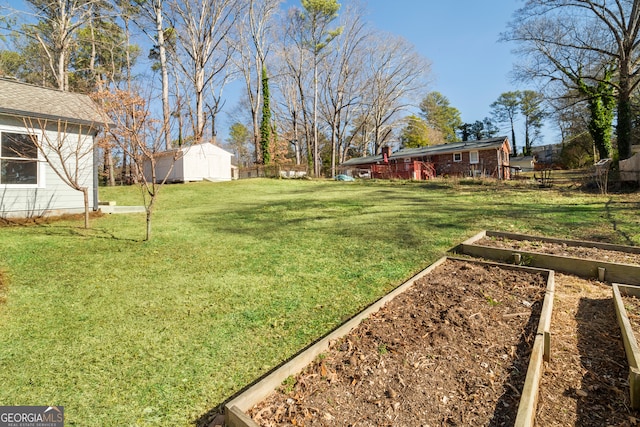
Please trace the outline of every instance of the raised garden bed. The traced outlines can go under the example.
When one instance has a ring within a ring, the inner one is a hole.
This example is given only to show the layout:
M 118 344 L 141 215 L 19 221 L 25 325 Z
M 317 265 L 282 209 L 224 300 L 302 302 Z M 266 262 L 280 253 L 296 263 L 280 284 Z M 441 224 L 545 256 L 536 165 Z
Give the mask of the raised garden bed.
M 570 426 L 591 427 L 614 426 L 634 427 L 640 418 L 638 412 L 630 408 L 628 370 L 625 353 L 612 296 L 612 287 L 604 282 L 556 272 L 555 277 L 555 297 L 551 324 L 552 348 L 551 360 L 545 366 L 539 389 L 535 426 Z
M 538 269 L 447 258 L 443 258 L 325 338 L 236 397 L 224 406 L 227 426 L 322 425 L 532 425 L 544 354 L 548 355 L 548 340 L 553 298 L 553 272 Z
M 602 281 L 640 285 L 640 247 L 607 244 L 605 243 L 550 238 L 518 234 L 489 231 L 483 231 L 462 243 L 455 250 L 456 252 L 477 257 L 505 262 L 510 262 L 554 270 L 583 277 L 596 278 Z
M 630 286 L 618 284 L 613 284 L 613 295 L 618 323 L 620 327 L 622 337 L 629 369 L 629 378 L 630 400 L 632 408 L 636 409 L 640 409 L 640 351 L 638 347 L 637 341 L 640 334 L 640 288 L 635 286 Z

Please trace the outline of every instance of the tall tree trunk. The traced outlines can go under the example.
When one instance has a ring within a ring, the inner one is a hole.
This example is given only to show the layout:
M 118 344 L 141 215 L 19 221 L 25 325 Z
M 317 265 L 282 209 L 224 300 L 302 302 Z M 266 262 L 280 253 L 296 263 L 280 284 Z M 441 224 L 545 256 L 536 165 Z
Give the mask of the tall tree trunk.
M 90 224 L 89 219 L 89 192 L 87 187 L 82 187 L 81 190 L 83 194 L 84 210 L 84 229 L 88 229 Z
M 332 146 L 331 157 L 331 177 L 335 177 L 336 175 L 336 156 L 337 136 L 337 132 L 336 125 L 334 122 L 334 126 L 332 126 L 331 142 Z
M 531 155 L 530 146 L 530 142 L 529 137 L 530 139 L 529 132 L 529 121 L 528 117 L 525 117 L 525 144 L 523 148 L 523 156 L 527 156 Z
M 512 146 L 513 156 L 517 156 L 516 138 L 515 133 L 513 118 L 514 117 L 510 117 L 511 128 L 512 142 Z
M 121 183 L 128 184 L 130 183 L 128 179 L 127 178 L 129 174 L 130 176 L 128 169 L 128 160 L 129 158 L 126 151 L 122 153 L 122 167 L 120 175 L 121 175 Z M 129 139 L 125 137 L 125 139 L 124 143 L 128 148 L 129 151 L 130 149 L 130 145 L 128 140 Z
M 297 117 L 295 109 L 291 110 L 292 120 L 292 126 L 294 142 L 295 157 L 296 161 L 296 165 L 300 165 L 301 163 L 300 141 L 299 141 Z
M 262 119 L 260 129 L 260 137 L 261 141 L 260 143 L 262 155 L 262 163 L 267 166 L 271 161 L 271 143 L 272 139 L 271 124 L 270 93 L 269 88 L 267 70 L 263 62 L 262 71 L 262 92 L 263 96 L 262 109 Z
M 181 147 L 183 144 L 184 117 L 182 113 L 182 98 L 180 88 L 179 80 L 177 77 L 177 71 L 174 67 L 174 72 L 173 79 L 175 83 L 176 110 L 177 117 L 178 121 L 178 147 Z
M 631 109 L 631 85 L 628 65 L 626 61 L 622 61 L 620 65 L 619 74 L 619 89 L 617 109 L 617 128 L 616 126 L 618 145 L 619 159 L 626 159 L 630 157 L 631 153 L 631 135 L 633 116 Z
M 318 72 L 317 53 L 314 59 L 314 77 L 313 81 L 314 89 L 313 112 L 313 157 L 314 173 L 314 177 L 319 177 L 320 173 L 321 167 L 319 159 L 318 134 L 317 115 L 318 91 Z
M 66 77 L 65 67 L 66 63 L 65 58 L 65 52 L 61 51 L 58 57 L 58 62 L 57 66 L 58 70 L 57 70 L 59 78 L 58 79 L 58 89 L 62 91 L 66 91 L 67 89 L 66 81 L 65 77 Z
M 94 14 L 91 14 L 92 18 L 89 23 L 91 36 L 91 53 L 89 65 L 89 69 L 92 79 L 94 79 L 93 83 L 95 86 L 97 78 L 97 74 L 95 68 L 95 62 L 97 54 L 95 33 L 95 29 L 93 23 Z M 97 90 L 94 86 L 91 90 Z M 98 90 L 102 90 L 102 87 L 99 87 Z
M 162 89 L 163 126 L 163 130 L 165 142 L 165 149 L 169 151 L 172 147 L 170 129 L 170 120 L 171 112 L 169 102 L 169 82 L 167 61 L 163 27 L 162 4 L 162 0 L 154 0 L 154 6 L 156 18 L 156 29 L 161 69 Z
M 252 114 L 253 136 L 253 141 L 255 153 L 254 160 L 256 164 L 262 163 L 263 159 L 261 152 L 260 141 L 260 129 L 258 117 L 258 109 L 252 106 Z
M 104 172 L 106 176 L 106 184 L 109 186 L 115 186 L 115 174 L 112 155 L 112 151 L 110 145 L 107 143 L 104 149 Z
M 199 69 L 196 74 L 195 90 L 196 94 L 196 120 L 195 139 L 194 143 L 198 143 L 202 142 L 204 131 L 205 125 L 204 102 L 204 69 Z

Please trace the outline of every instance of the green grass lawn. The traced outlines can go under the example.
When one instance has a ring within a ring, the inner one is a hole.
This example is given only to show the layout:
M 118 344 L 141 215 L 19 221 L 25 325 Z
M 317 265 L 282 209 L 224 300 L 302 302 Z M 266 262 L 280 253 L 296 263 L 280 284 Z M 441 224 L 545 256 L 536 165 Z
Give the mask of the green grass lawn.
M 172 426 L 189 425 L 255 379 L 432 262 L 457 243 L 483 229 L 530 233 L 640 245 L 639 195 L 599 195 L 504 184 L 485 185 L 475 181 L 418 183 L 251 180 L 164 186 L 154 218 L 152 240 L 144 243 L 144 214 L 114 215 L 93 219 L 91 231 L 82 230 L 80 219 L 33 226 L 0 227 L 0 405 L 63 405 L 69 426 L 144 425 Z M 135 187 L 101 188 L 101 200 L 116 200 L 120 205 L 141 203 Z

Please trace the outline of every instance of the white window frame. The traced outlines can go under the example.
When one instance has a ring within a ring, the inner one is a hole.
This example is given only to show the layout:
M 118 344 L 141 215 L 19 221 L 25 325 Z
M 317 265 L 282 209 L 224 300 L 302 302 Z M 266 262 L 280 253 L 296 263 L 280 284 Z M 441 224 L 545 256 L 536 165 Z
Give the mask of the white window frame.
M 470 159 L 469 163 L 472 164 L 478 164 L 479 162 L 479 151 L 475 150 L 477 151 L 470 151 L 469 154 Z
M 454 152 L 453 155 L 453 161 L 456 162 L 462 162 L 462 152 Z
M 45 171 L 44 166 L 46 162 L 41 158 L 43 157 L 36 145 L 37 152 L 37 156 L 34 160 L 36 161 L 36 184 L 4 184 L 0 179 L 0 188 L 5 189 L 26 189 L 45 188 Z M 3 133 L 9 133 L 26 135 L 30 135 L 30 132 L 23 128 L 12 128 L 0 127 L 0 142 Z M 0 145 L 0 161 L 4 159 L 16 159 L 13 157 L 4 157 L 2 154 Z M 32 135 L 34 137 L 39 138 L 41 137 Z

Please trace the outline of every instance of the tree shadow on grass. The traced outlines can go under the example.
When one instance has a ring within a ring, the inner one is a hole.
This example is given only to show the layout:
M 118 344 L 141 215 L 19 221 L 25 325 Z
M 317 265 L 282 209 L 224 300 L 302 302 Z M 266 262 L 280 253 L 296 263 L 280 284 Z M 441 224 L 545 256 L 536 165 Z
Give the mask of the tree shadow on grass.
M 17 218 L 4 218 L 0 217 L 0 228 L 23 227 L 34 227 L 40 230 L 43 230 L 43 234 L 52 236 L 67 237 L 71 236 L 84 237 L 134 242 L 141 242 L 143 239 L 136 239 L 120 237 L 107 229 L 93 226 L 85 228 L 81 225 L 71 225 L 62 222 L 77 221 L 79 223 L 84 220 L 84 214 L 64 214 L 64 215 L 41 217 Z M 104 214 L 92 212 L 90 216 L 90 221 L 95 221 L 104 216 Z
M 567 398 L 578 399 L 576 426 L 591 426 L 628 425 L 629 417 L 638 417 L 638 413 L 630 409 L 628 377 L 628 366 L 612 298 L 602 299 L 592 299 L 583 297 L 580 301 L 576 318 L 578 326 L 578 348 L 580 352 L 580 363 L 584 373 L 580 390 L 569 390 L 564 394 Z
M 626 245 L 633 245 L 635 244 L 633 240 L 630 235 L 620 228 L 619 221 L 614 218 L 612 210 L 613 199 L 609 198 L 605 205 L 606 218 L 611 224 L 616 234 L 621 237 Z M 633 219 L 634 213 L 637 213 L 637 204 L 630 203 L 630 206 L 624 208 L 624 210 L 629 210 L 629 217 Z M 616 210 L 619 215 L 622 208 L 619 208 Z
M 139 239 L 127 238 L 119 236 L 109 230 L 97 227 L 93 227 L 86 229 L 80 226 L 60 225 L 54 225 L 48 224 L 41 226 L 45 235 L 61 237 L 88 237 L 96 239 L 103 239 L 127 242 L 143 242 L 142 238 Z
M 281 200 L 276 198 L 257 204 L 231 206 L 224 212 L 214 215 L 203 214 L 192 217 L 188 220 L 200 227 L 213 229 L 217 232 L 232 235 L 248 235 L 262 239 L 281 239 L 280 230 L 305 234 L 310 230 L 334 236 L 339 239 L 350 238 L 361 240 L 370 244 L 396 244 L 403 248 L 411 246 L 419 247 L 432 237 L 458 236 L 486 228 L 488 222 L 513 221 L 535 221 L 540 222 L 540 218 L 550 218 L 542 224 L 551 225 L 554 221 L 577 228 L 573 218 L 594 215 L 595 204 L 576 204 L 552 205 L 535 200 L 528 202 L 515 202 L 506 197 L 498 197 L 487 201 L 481 207 L 476 199 L 437 194 L 426 197 L 414 192 L 390 191 L 384 188 L 353 201 L 347 197 L 330 200 L 307 198 Z

